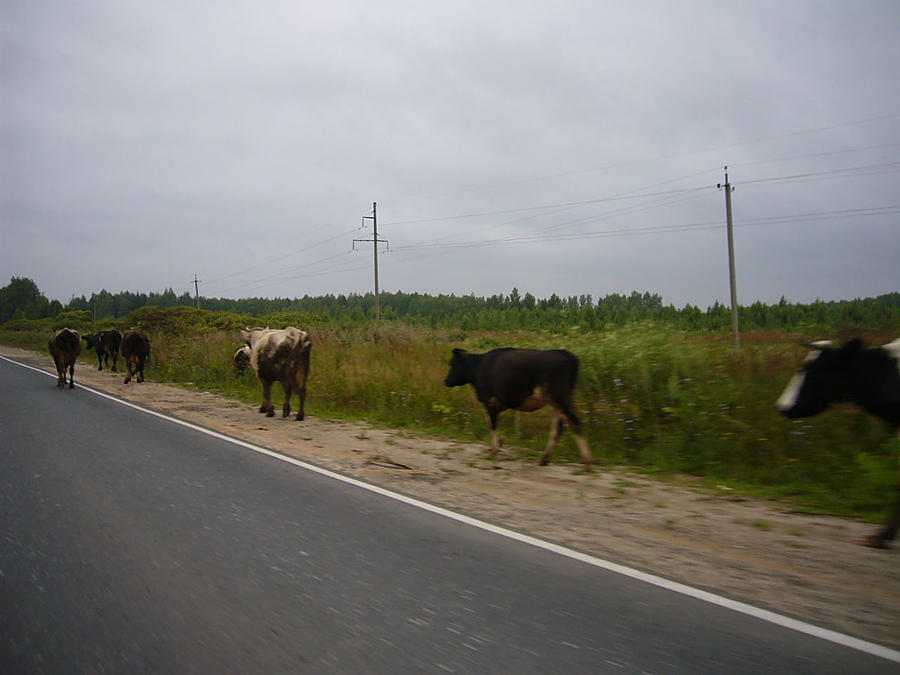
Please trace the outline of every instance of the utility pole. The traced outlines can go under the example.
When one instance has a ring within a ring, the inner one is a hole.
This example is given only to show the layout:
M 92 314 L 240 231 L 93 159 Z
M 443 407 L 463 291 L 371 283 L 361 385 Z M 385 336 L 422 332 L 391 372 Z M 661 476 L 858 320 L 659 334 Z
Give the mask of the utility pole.
M 724 185 L 720 183 L 716 186 L 720 189 L 724 188 L 726 209 L 728 250 L 729 262 L 730 286 L 732 318 L 732 326 L 734 342 L 734 349 L 736 353 L 740 350 L 739 326 L 738 321 L 738 309 L 736 283 L 733 231 L 733 224 L 731 194 L 734 189 L 730 184 L 727 169 L 725 165 L 725 181 Z
M 379 239 L 377 231 L 377 203 L 373 202 L 372 216 L 362 216 L 363 226 L 365 228 L 365 220 L 371 219 L 373 222 L 373 235 L 371 239 L 353 239 L 354 251 L 356 242 L 367 242 L 371 241 L 373 243 L 374 265 L 374 287 L 375 309 L 375 315 L 376 321 L 380 321 L 379 279 L 378 278 L 378 244 L 381 243 L 389 244 L 387 240 Z
M 198 311 L 200 309 L 199 298 L 199 288 L 198 286 L 200 282 L 195 272 L 194 278 L 195 292 L 196 307 Z

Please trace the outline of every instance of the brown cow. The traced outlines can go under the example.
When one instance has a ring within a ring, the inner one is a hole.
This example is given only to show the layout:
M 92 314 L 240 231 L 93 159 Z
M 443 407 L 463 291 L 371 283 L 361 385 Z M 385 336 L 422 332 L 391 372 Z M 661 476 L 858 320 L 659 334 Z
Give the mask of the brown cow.
M 307 333 L 294 327 L 289 326 L 281 330 L 276 330 L 265 328 L 251 328 L 241 331 L 241 335 L 251 349 L 250 362 L 263 388 L 263 400 L 259 410 L 270 417 L 274 416 L 274 408 L 271 398 L 271 386 L 276 381 L 280 382 L 284 390 L 283 418 L 291 413 L 290 400 L 293 392 L 297 392 L 300 402 L 296 420 L 303 420 L 310 360 L 311 341 Z
M 58 388 L 64 388 L 66 384 L 66 370 L 69 370 L 69 389 L 74 388 L 74 369 L 76 360 L 82 348 L 80 335 L 75 329 L 64 328 L 54 332 L 51 336 L 48 344 L 50 352 L 54 359 L 58 375 Z
M 123 334 L 121 345 L 121 352 L 126 364 L 126 376 L 123 383 L 127 384 L 131 381 L 132 377 L 136 375 L 137 382 L 144 382 L 144 367 L 150 353 L 150 344 L 148 338 L 141 333 L 134 331 L 128 331 Z

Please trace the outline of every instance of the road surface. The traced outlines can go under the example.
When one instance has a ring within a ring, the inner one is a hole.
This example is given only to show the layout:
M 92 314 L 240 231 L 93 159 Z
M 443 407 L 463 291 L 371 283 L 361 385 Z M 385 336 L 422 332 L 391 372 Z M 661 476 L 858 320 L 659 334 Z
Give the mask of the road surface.
M 555 672 L 750 673 L 773 672 L 897 672 L 898 663 L 641 582 L 393 500 L 124 405 L 78 387 L 59 391 L 54 378 L 0 359 L 0 672 Z

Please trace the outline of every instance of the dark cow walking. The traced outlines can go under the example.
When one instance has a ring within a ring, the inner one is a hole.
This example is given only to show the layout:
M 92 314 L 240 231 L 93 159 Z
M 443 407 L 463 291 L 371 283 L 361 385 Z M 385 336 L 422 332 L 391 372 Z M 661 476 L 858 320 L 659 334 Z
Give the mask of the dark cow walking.
M 54 332 L 51 336 L 48 344 L 49 350 L 54 359 L 58 375 L 58 388 L 64 388 L 66 384 L 66 370 L 69 370 L 69 389 L 74 388 L 74 369 L 76 360 L 81 351 L 81 340 L 79 334 L 75 329 L 64 328 Z
M 548 445 L 540 461 L 541 465 L 547 465 L 554 450 L 564 423 L 568 423 L 576 439 L 586 470 L 592 469 L 592 457 L 579 420 L 574 411 L 572 397 L 578 369 L 578 362 L 575 356 L 566 350 L 541 350 L 502 348 L 482 354 L 473 354 L 461 349 L 454 349 L 445 383 L 448 388 L 472 383 L 479 400 L 486 408 L 491 424 L 491 442 L 490 457 L 495 457 L 500 445 L 497 423 L 498 413 L 508 409 L 530 412 L 549 404 L 555 408 L 557 414 L 552 423 Z
M 240 332 L 250 348 L 250 362 L 263 388 L 263 401 L 258 411 L 270 417 L 274 416 L 274 408 L 271 398 L 271 387 L 275 381 L 281 382 L 284 391 L 283 417 L 288 417 L 291 411 L 290 400 L 292 393 L 296 392 L 299 398 L 299 410 L 295 419 L 304 420 L 304 409 L 310 363 L 311 340 L 306 332 L 290 326 L 280 330 L 252 328 Z
M 102 371 L 104 366 L 109 367 L 110 357 L 112 360 L 112 367 L 111 369 L 114 373 L 117 369 L 117 360 L 120 348 L 122 337 L 118 330 L 107 330 L 93 334 L 89 334 L 82 336 L 87 345 L 87 349 L 94 349 L 97 355 L 99 364 L 98 370 Z
M 130 382 L 133 376 L 136 376 L 136 381 L 140 383 L 144 381 L 144 370 L 145 364 L 150 352 L 150 344 L 148 338 L 141 333 L 134 331 L 126 331 L 122 337 L 121 346 L 121 352 L 125 361 L 126 369 L 126 376 L 123 382 L 126 384 Z
M 837 348 L 827 340 L 806 345 L 812 350 L 777 402 L 777 410 L 789 418 L 810 417 L 822 412 L 832 403 L 852 402 L 887 422 L 900 438 L 900 338 L 880 348 L 865 349 L 860 339 L 854 339 Z M 894 539 L 900 527 L 900 484 L 898 484 L 897 502 L 887 522 L 879 532 L 866 538 L 862 544 L 883 549 L 888 542 Z

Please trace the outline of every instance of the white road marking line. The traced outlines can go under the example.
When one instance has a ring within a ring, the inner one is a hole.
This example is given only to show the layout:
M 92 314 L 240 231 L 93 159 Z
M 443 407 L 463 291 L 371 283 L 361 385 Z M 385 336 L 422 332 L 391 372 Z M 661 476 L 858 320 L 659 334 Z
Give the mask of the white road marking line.
M 811 624 L 670 580 L 489 523 L 317 466 L 170 416 L 138 405 L 84 385 L 78 384 L 79 388 L 119 404 L 296 466 L 304 469 L 462 523 L 636 580 L 699 600 L 786 628 L 900 664 L 900 651 Z M 47 371 L 1 356 L 3 360 L 54 378 L 58 376 Z

